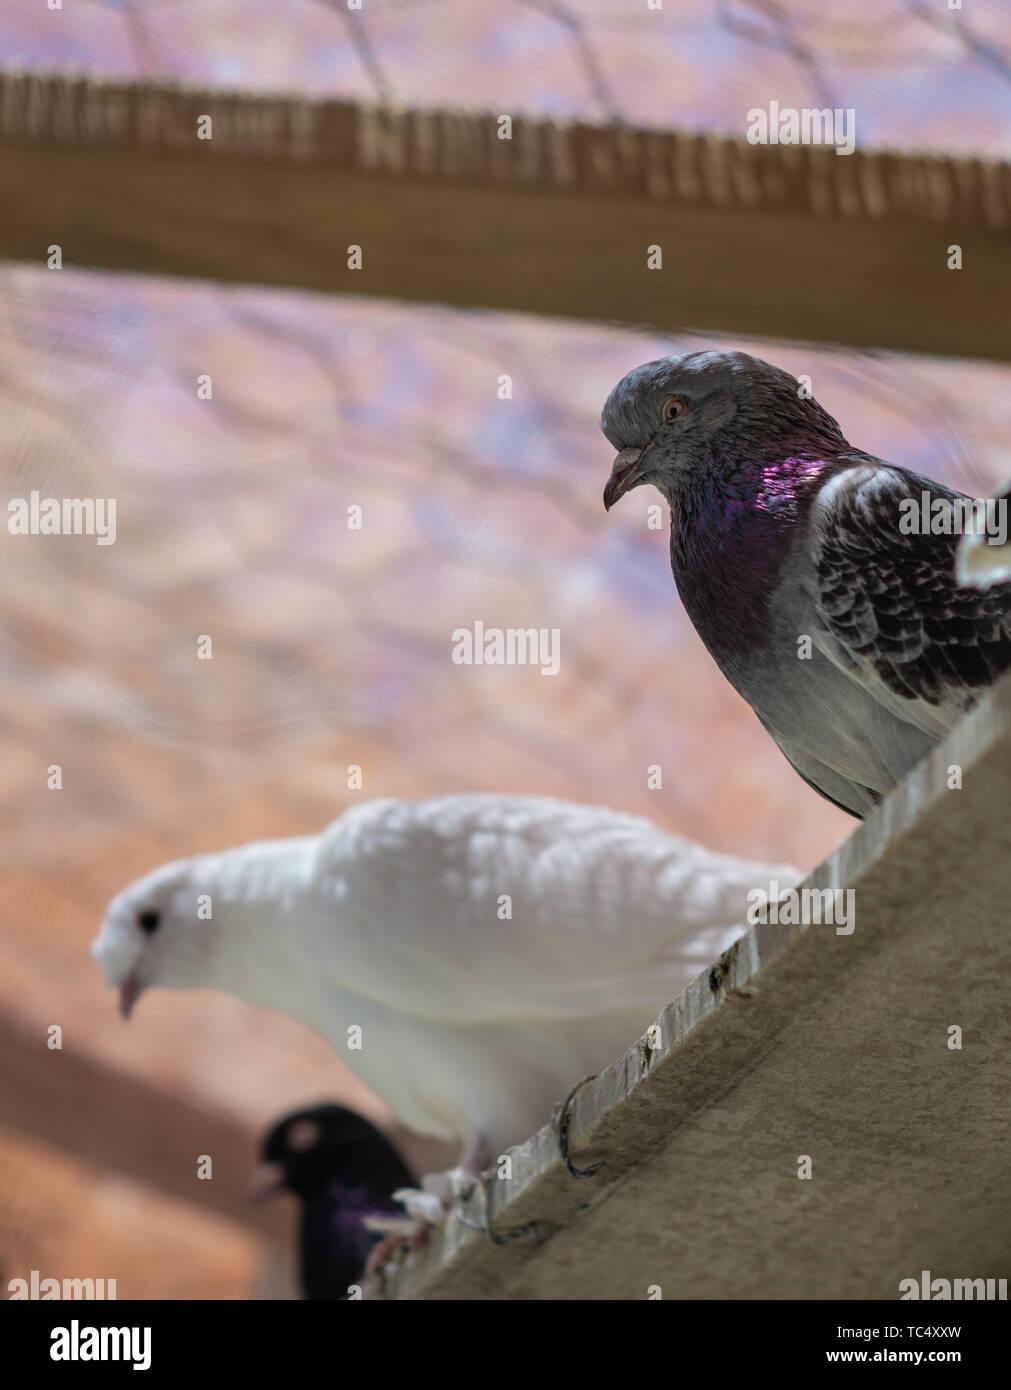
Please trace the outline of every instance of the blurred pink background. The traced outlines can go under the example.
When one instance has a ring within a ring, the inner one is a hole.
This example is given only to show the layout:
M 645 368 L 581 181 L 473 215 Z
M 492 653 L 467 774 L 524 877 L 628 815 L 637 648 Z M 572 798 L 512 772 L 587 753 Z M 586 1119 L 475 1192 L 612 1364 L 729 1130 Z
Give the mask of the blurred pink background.
M 117 498 L 118 539 L 2 536 L 0 864 L 0 1011 L 28 1038 L 59 1022 L 68 1048 L 260 1130 L 294 1105 L 342 1095 L 389 1119 L 356 1088 L 328 1046 L 290 1022 L 212 994 L 147 997 L 127 1030 L 86 953 L 107 899 L 132 878 L 177 855 L 320 828 L 355 799 L 485 789 L 552 794 L 636 811 L 719 849 L 813 866 L 856 824 L 805 787 L 713 665 L 681 611 L 669 570 L 667 532 L 646 529 L 646 489 L 605 518 L 600 498 L 612 455 L 596 423 L 609 388 L 636 363 L 718 340 L 426 307 L 7 265 L 0 272 L 0 401 L 6 494 Z M 746 109 L 769 101 L 855 106 L 860 143 L 987 153 L 1004 148 L 1010 127 L 1005 20 L 996 4 L 974 3 L 963 16 L 891 0 L 831 17 L 817 3 L 704 5 L 655 12 L 616 3 L 368 3 L 360 15 L 314 0 L 243 4 L 83 2 L 55 12 L 39 6 L 0 16 L 9 61 L 238 86 L 457 104 L 743 133 Z M 120 1274 L 120 1297 L 242 1297 L 286 1290 L 259 1232 L 96 1167 L 27 1133 L 0 1128 L 0 1282 L 37 1266 L 56 1274 Z M 812 377 L 814 393 L 858 446 L 980 494 L 1011 473 L 1011 394 L 1003 367 L 735 340 L 733 344 Z M 559 628 L 562 669 L 454 666 L 450 633 L 481 618 L 487 625 Z M 363 767 L 363 791 L 347 791 L 347 765 Z M 49 764 L 63 766 L 63 791 L 46 790 Z M 213 636 L 213 661 L 195 659 L 200 634 Z M 649 765 L 663 766 L 663 790 L 646 790 Z M 197 399 L 200 375 L 212 376 L 213 400 Z M 347 529 L 350 505 L 363 508 L 362 530 Z M 512 400 L 498 399 L 499 376 L 512 377 Z

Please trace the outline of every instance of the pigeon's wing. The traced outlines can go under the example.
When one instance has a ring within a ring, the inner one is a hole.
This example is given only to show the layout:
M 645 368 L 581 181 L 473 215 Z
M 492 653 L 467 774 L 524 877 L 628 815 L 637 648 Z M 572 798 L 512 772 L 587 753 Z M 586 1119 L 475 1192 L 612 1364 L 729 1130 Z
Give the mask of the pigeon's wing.
M 574 1018 L 668 1002 L 746 928 L 751 890 L 768 891 L 771 879 L 792 887 L 800 875 L 790 866 L 771 867 L 712 853 L 636 817 L 549 799 L 486 795 L 449 797 L 420 803 L 374 802 L 348 813 L 325 832 L 318 873 L 318 898 L 340 917 L 340 968 L 343 985 L 405 1013 L 450 1024 Z
M 848 814 L 862 818 L 871 812 L 881 800 L 880 794 L 829 766 L 806 748 L 800 748 L 759 715 L 760 721 L 802 780 L 823 798 Z
M 912 528 L 911 500 L 921 516 L 922 494 L 951 503 L 969 500 L 937 483 L 887 464 L 872 460 L 836 474 L 817 494 L 811 513 L 811 593 L 819 626 L 814 642 L 840 668 L 901 719 L 930 735 L 943 734 L 1011 661 L 1011 585 L 982 591 L 960 587 L 956 575 L 957 534 L 925 534 Z

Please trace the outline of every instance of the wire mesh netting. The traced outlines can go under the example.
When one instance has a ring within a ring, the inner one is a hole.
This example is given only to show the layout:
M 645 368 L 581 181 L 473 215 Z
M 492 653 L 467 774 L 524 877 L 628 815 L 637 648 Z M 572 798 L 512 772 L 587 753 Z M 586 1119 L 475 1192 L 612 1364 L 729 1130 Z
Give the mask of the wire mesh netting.
M 208 5 L 199 0 L 83 0 L 56 12 L 41 6 L 8 11 L 0 20 L 6 62 L 80 68 L 95 74 L 179 80 L 260 91 L 284 90 L 413 105 L 449 105 L 743 135 L 748 109 L 775 98 L 784 106 L 854 108 L 861 145 L 1003 155 L 1011 132 L 1011 24 L 1000 0 L 978 0 L 958 10 L 924 0 L 890 0 L 841 12 L 816 0 L 709 0 L 701 4 L 640 0 L 501 0 L 476 6 L 468 0 L 366 0 L 354 10 L 343 0 L 236 0 Z
M 723 850 L 813 865 L 853 824 L 805 788 L 713 665 L 680 609 L 669 574 L 666 529 L 646 525 L 655 498 L 640 490 L 606 519 L 600 501 L 612 454 L 596 423 L 609 388 L 635 363 L 718 340 L 357 299 L 44 269 L 7 265 L 0 276 L 0 402 L 7 494 L 116 499 L 117 538 L 22 536 L 2 549 L 5 624 L 0 631 L 3 868 L 0 1004 L 31 1030 L 58 1021 L 102 1062 L 260 1125 L 288 1106 L 331 1093 L 367 1104 L 319 1039 L 227 999 L 147 1000 L 129 1049 L 86 949 L 108 895 L 164 859 L 249 839 L 315 830 L 360 796 L 421 796 L 472 788 L 557 794 L 637 811 Z M 1001 154 L 1011 125 L 1007 20 L 999 4 L 975 3 L 963 12 L 902 0 L 840 16 L 818 3 L 640 4 L 441 0 L 216 4 L 82 0 L 59 11 L 27 6 L 0 16 L 3 51 L 9 64 L 423 105 L 440 104 L 742 135 L 754 104 L 852 106 L 861 144 Z M 151 1196 L 13 1135 L 0 1135 L 0 1241 L 25 1267 L 54 1259 L 86 1271 L 98 1250 L 126 1275 L 119 1295 L 248 1293 L 257 1280 L 257 1241 L 193 1209 L 177 1224 Z M 979 494 L 1011 473 L 1008 370 L 998 366 L 734 339 L 735 344 L 811 377 L 814 393 L 858 446 Z M 478 618 L 490 626 L 558 629 L 561 668 L 454 666 L 451 633 Z M 144 1267 L 144 1235 L 165 1251 L 160 1285 Z M 50 765 L 63 768 L 63 791 L 46 788 Z M 363 768 L 362 791 L 348 790 L 348 766 Z M 201 636 L 213 638 L 213 661 L 196 658 Z M 647 769 L 663 769 L 662 787 L 649 789 Z

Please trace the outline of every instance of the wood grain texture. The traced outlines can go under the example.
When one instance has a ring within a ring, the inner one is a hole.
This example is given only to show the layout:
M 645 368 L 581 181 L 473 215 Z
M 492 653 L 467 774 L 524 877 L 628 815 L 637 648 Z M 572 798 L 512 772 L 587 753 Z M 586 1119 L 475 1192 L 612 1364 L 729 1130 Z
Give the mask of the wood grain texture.
M 497 140 L 495 117 L 447 112 L 387 112 L 355 105 L 10 76 L 0 78 L 0 192 L 8 212 L 0 232 L 0 255 L 42 264 L 49 244 L 61 245 L 64 264 L 269 285 L 639 324 L 665 330 L 700 330 L 1011 361 L 1011 324 L 992 310 L 1010 291 L 1011 171 L 999 162 L 859 151 L 845 158 L 822 146 L 750 146 L 746 142 L 621 128 L 517 121 L 512 141 Z M 946 268 L 951 244 L 963 247 L 964 269 Z M 662 247 L 663 269 L 647 270 L 647 247 Z M 213 117 L 213 139 L 195 137 L 200 115 Z M 348 269 L 347 246 L 362 247 L 363 267 Z

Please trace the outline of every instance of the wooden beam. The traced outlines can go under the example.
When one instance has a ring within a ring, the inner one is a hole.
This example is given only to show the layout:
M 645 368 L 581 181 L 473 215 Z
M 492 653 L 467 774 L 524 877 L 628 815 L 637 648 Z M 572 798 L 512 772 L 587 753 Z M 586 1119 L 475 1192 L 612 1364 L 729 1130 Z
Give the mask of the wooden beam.
M 992 161 L 860 151 L 844 157 L 823 146 L 750 146 L 745 140 L 515 119 L 510 140 L 500 140 L 497 116 L 381 109 L 355 105 L 9 73 L 0 76 L 0 256 L 44 265 L 49 245 L 60 245 L 64 264 L 632 323 L 667 331 L 693 330 L 1011 360 L 1011 320 L 992 310 L 1011 296 L 1011 167 Z M 948 247 L 962 247 L 963 269 L 948 270 Z M 646 268 L 650 246 L 662 247 L 662 270 Z M 362 247 L 362 269 L 348 269 L 348 246 Z M 210 116 L 211 139 L 198 139 L 199 120 Z
M 0 1048 L 4 1077 L 0 1092 L 0 1124 L 51 1144 L 68 1153 L 214 1211 L 283 1243 L 290 1235 L 290 1214 L 282 1203 L 251 1206 L 243 1195 L 258 1152 L 259 1137 L 230 1117 L 207 1111 L 182 1097 L 161 1090 L 127 1074 L 109 1070 L 94 1056 L 69 1049 L 53 1053 L 40 1042 L 38 1028 L 30 1032 L 8 1014 L 0 1012 Z M 205 1153 L 213 1157 L 213 1180 L 197 1178 L 197 1156 Z

